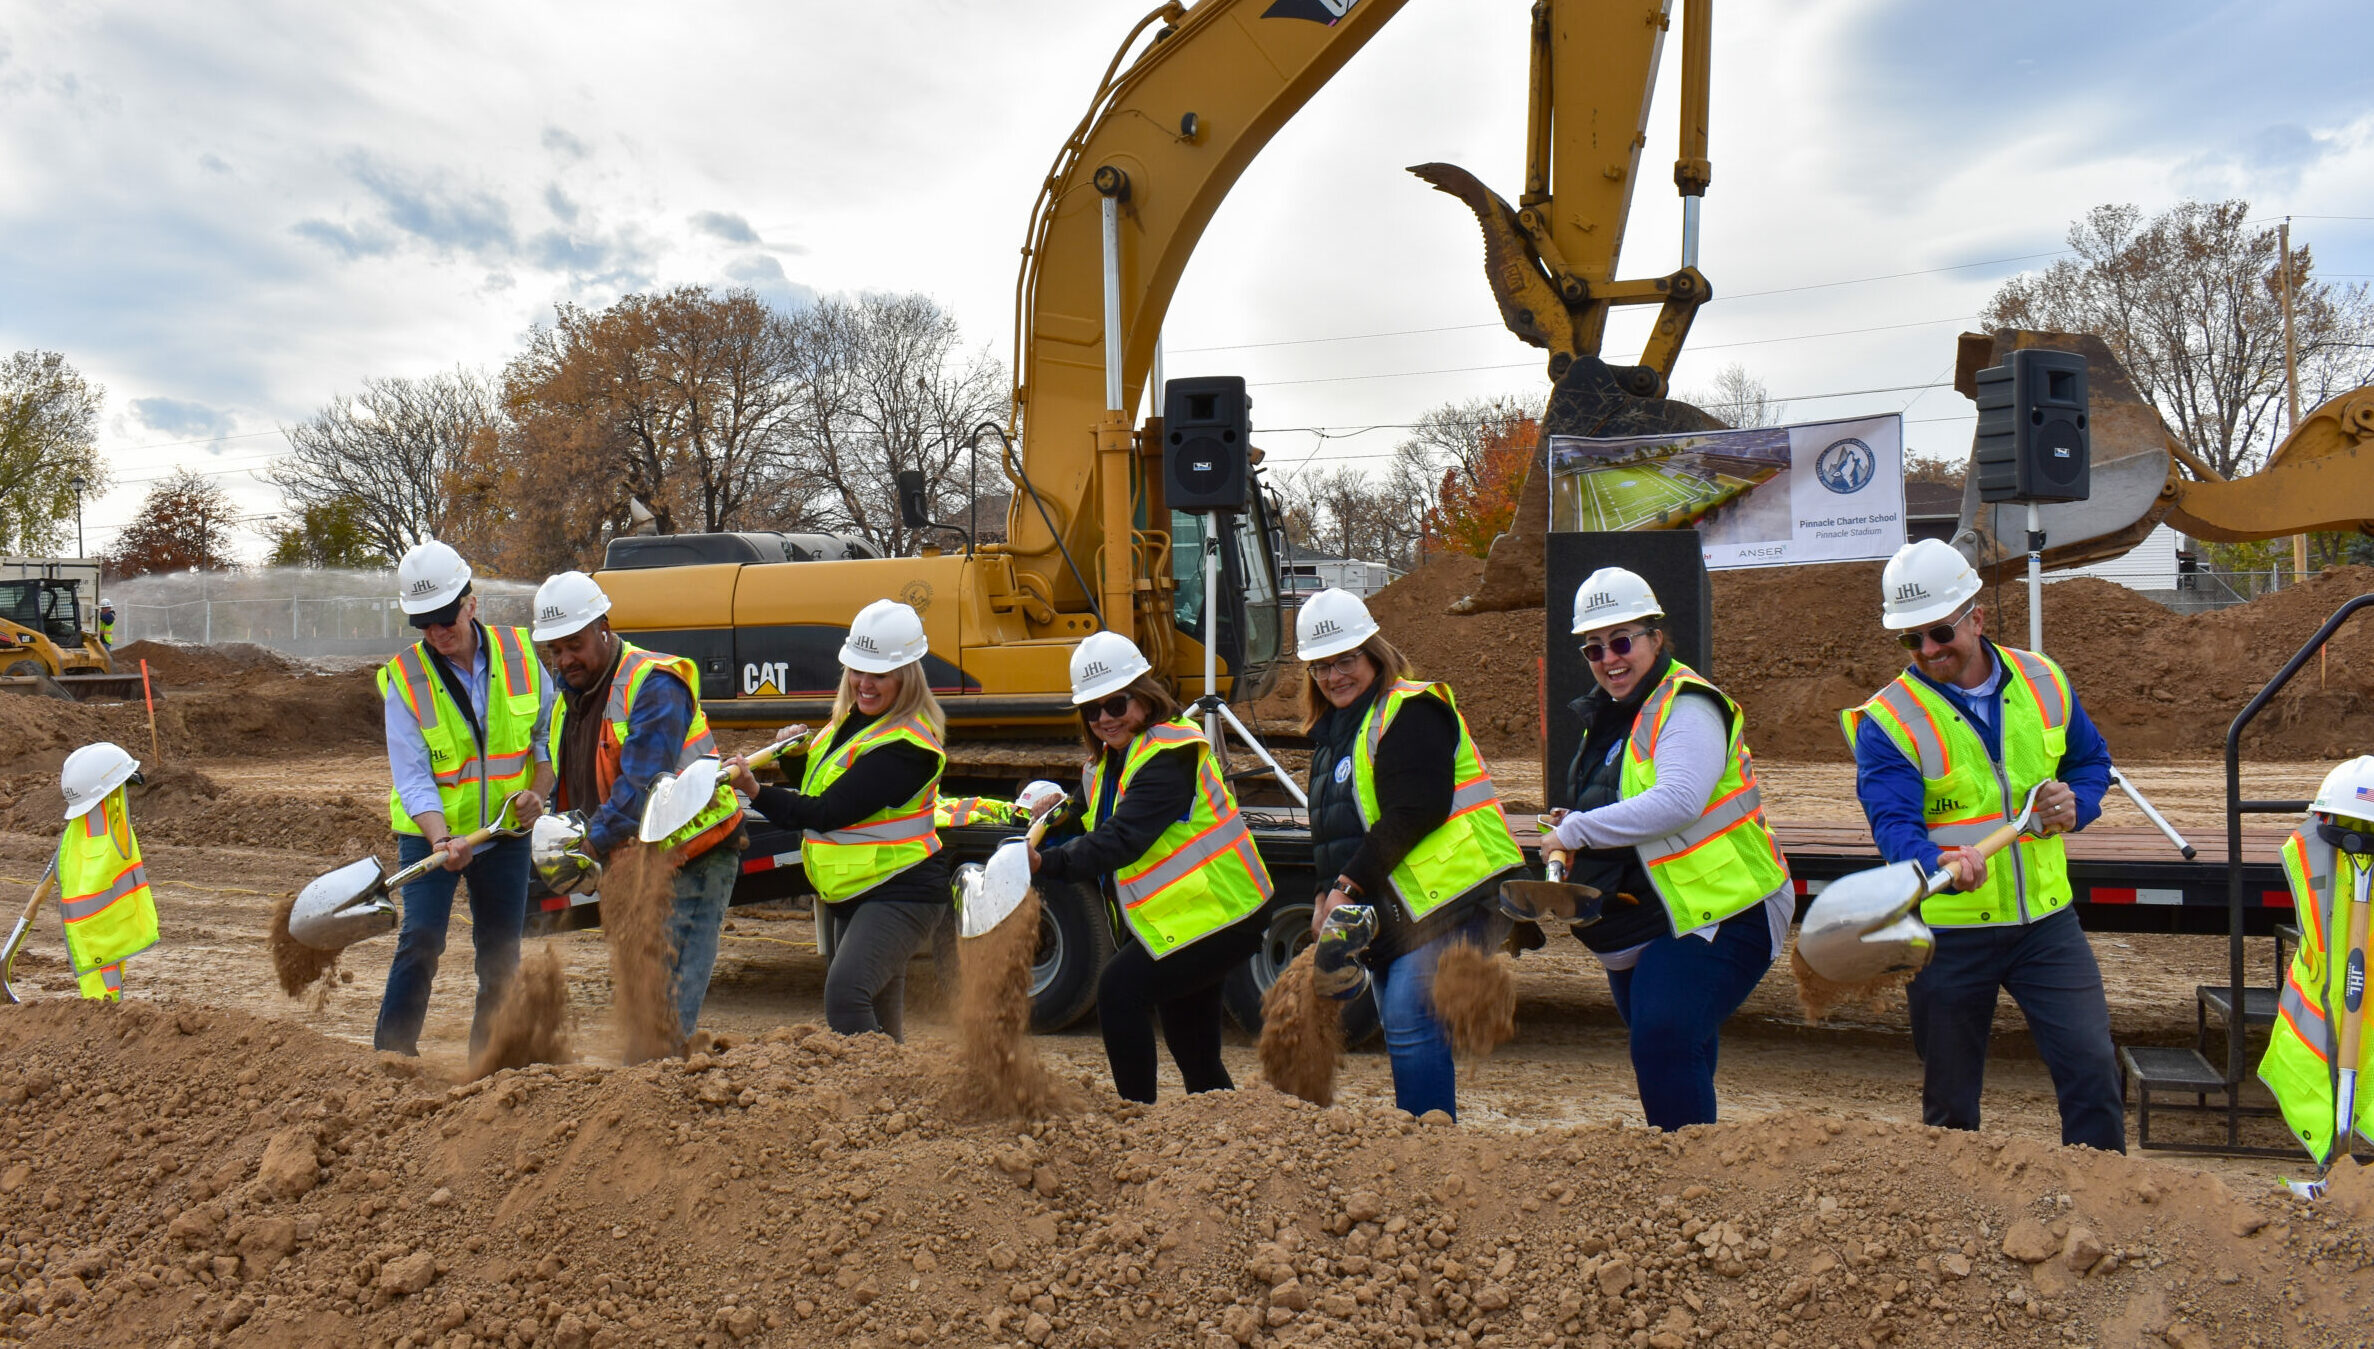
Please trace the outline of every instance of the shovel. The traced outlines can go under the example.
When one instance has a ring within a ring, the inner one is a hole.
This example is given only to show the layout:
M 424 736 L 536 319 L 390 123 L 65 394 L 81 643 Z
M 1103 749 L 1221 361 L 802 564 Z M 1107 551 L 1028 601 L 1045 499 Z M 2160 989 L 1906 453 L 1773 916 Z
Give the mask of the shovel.
M 1545 842 L 1541 850 L 1546 878 L 1538 881 L 1528 878 L 1503 881 L 1498 898 L 1503 912 L 1516 921 L 1536 924 L 1551 918 L 1587 925 L 1602 917 L 1602 896 L 1594 887 L 1568 881 L 1573 853 Z M 1554 826 L 1550 815 L 1537 816 L 1537 822 L 1545 833 Z
M 638 840 L 648 844 L 661 842 L 691 823 L 712 800 L 722 769 L 720 756 L 713 754 L 703 756 L 676 773 L 662 773 L 652 781 L 638 831 Z M 746 764 L 754 772 L 806 743 L 809 733 L 805 727 L 749 756 Z
M 960 915 L 959 936 L 965 939 L 983 937 L 1014 912 L 1031 889 L 1029 853 L 1064 814 L 1070 798 L 1065 795 L 1048 804 L 1036 816 L 1023 836 L 1002 842 L 985 865 L 968 863 L 958 869 L 957 887 Z
M 415 863 L 389 875 L 375 855 L 362 859 L 314 879 L 299 894 L 287 919 L 290 935 L 302 944 L 323 951 L 338 951 L 358 941 L 397 929 L 401 912 L 393 894 L 443 863 L 446 850 L 441 847 Z M 507 799 L 495 821 L 461 839 L 473 849 L 497 837 L 517 837 L 527 832 L 528 825 L 514 818 L 520 792 Z
M 54 856 L 36 888 L 34 894 L 10 933 L 0 960 L 0 993 L 8 1004 L 17 1004 L 21 1001 L 8 984 L 8 975 L 18 952 L 30 933 L 33 921 L 42 904 L 54 890 L 56 879 L 56 861 Z
M 1801 925 L 1797 951 L 1818 976 L 1841 985 L 1861 985 L 1887 974 L 1921 970 L 1933 953 L 1934 935 L 1917 913 L 1920 903 L 1952 884 L 1953 872 L 1947 867 L 1925 875 L 1917 863 L 1906 861 L 1851 874 L 1827 886 L 1810 907 Z M 2018 817 L 1985 836 L 1973 849 L 1982 857 L 1991 857 L 2015 840 L 2030 822 L 2041 783 L 2032 788 Z

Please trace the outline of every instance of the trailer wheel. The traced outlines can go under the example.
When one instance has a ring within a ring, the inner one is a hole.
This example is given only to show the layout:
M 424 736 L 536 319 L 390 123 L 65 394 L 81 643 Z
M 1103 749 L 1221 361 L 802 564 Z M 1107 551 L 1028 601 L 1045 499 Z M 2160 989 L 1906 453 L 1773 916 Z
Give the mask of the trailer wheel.
M 1264 996 L 1295 955 L 1310 942 L 1312 903 L 1286 904 L 1276 909 L 1260 948 L 1226 978 L 1222 994 L 1224 1007 L 1237 1026 L 1257 1036 L 1263 1025 L 1261 1010 Z M 1343 1018 L 1346 1046 L 1357 1047 L 1377 1035 L 1380 1026 L 1372 989 L 1344 1007 Z
M 1113 953 L 1113 942 L 1095 890 L 1075 884 L 1041 891 L 1040 939 L 1032 972 L 1032 1032 L 1042 1034 L 1065 1030 L 1085 1017 L 1094 1006 L 1099 977 Z M 951 1008 L 957 1007 L 960 972 L 957 924 L 952 920 L 940 923 L 933 932 L 934 969 Z

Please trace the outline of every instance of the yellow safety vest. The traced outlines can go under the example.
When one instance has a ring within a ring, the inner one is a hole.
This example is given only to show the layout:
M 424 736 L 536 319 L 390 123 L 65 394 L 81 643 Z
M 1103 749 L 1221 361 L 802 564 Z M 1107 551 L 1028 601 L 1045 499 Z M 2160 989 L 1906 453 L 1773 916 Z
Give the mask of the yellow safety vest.
M 98 806 L 68 824 L 60 842 L 56 866 L 66 943 L 84 998 L 114 998 L 121 992 L 120 962 L 155 945 L 160 937 L 157 916 L 136 837 L 131 829 L 124 790 L 119 786 Z
M 434 657 L 424 642 L 415 642 L 376 672 L 382 699 L 393 689 L 414 716 L 429 754 L 447 830 L 457 836 L 480 828 L 513 792 L 526 789 L 534 778 L 533 733 L 549 674 L 534 655 L 526 628 L 484 626 L 490 670 L 484 746 L 474 741 L 469 720 L 431 664 Z M 391 825 L 398 834 L 421 834 L 395 789 L 390 790 Z
M 909 801 L 879 810 L 854 825 L 832 831 L 803 831 L 802 860 L 809 882 L 827 904 L 850 900 L 937 853 L 941 845 L 936 830 L 935 806 L 940 771 L 936 768 L 931 778 Z M 801 795 L 819 796 L 867 751 L 892 743 L 910 743 L 931 752 L 944 770 L 946 753 L 940 739 L 919 716 L 900 721 L 868 725 L 831 753 L 821 752 L 821 745 L 829 744 L 838 725 L 827 725 L 817 751 L 808 754 L 800 788 Z
M 1437 697 L 1451 710 L 1458 728 L 1451 811 L 1445 822 L 1419 841 L 1387 879 L 1406 916 L 1414 922 L 1496 876 L 1523 865 L 1523 854 L 1511 833 L 1486 767 L 1447 684 L 1398 680 L 1374 700 L 1352 749 L 1355 798 L 1364 828 L 1373 828 L 1382 815 L 1373 771 L 1376 750 L 1397 714 L 1413 697 Z
M 973 825 L 1009 824 L 1016 822 L 1016 809 L 1013 802 L 989 797 L 970 796 L 966 797 L 939 797 L 934 804 L 934 825 L 941 829 Z
M 1159 754 L 1193 745 L 1196 759 L 1196 790 L 1188 814 L 1168 824 L 1140 857 L 1113 873 L 1114 892 L 1125 922 L 1154 959 L 1162 959 L 1258 910 L 1275 890 L 1205 735 L 1184 715 L 1172 721 L 1147 727 L 1126 746 L 1113 801 L 1116 811 L 1138 772 Z M 1101 823 L 1106 756 L 1100 754 L 1084 770 L 1085 826 L 1092 832 Z
M 2065 751 L 2072 698 L 2066 676 L 2054 661 L 2035 653 L 1995 645 L 2003 666 L 1999 701 L 2002 762 L 1990 761 L 1984 741 L 1947 699 L 1908 669 L 1865 704 L 1841 711 L 1841 723 L 1851 750 L 1864 717 L 1873 718 L 1924 779 L 1923 813 L 1929 839 L 1940 848 L 1974 845 L 2015 814 L 2035 784 L 2055 778 Z M 2025 835 L 1990 862 L 1987 881 L 1973 891 L 1949 891 L 1924 901 L 1921 916 L 1930 926 L 1998 926 L 2028 923 L 2066 907 L 2072 897 L 2063 838 Z
M 1636 714 L 1619 780 L 1619 797 L 1629 800 L 1651 789 L 1656 781 L 1654 750 L 1677 697 L 1687 689 L 1699 689 L 1718 698 L 1727 715 L 1729 730 L 1725 771 L 1695 821 L 1675 834 L 1638 845 L 1637 852 L 1678 934 L 1723 920 L 1758 903 L 1790 880 L 1786 863 L 1761 809 L 1760 790 L 1744 735 L 1744 717 L 1736 703 L 1692 669 L 1676 660 Z
M 2257 1073 L 2275 1097 L 2288 1126 L 2320 1165 L 2347 1153 L 2348 1142 L 2335 1137 L 2338 1031 L 2328 1012 L 2339 1002 L 2346 1007 L 2348 970 L 2333 960 L 2333 952 L 2346 952 L 2355 877 L 2337 849 L 2307 829 L 2293 832 L 2282 848 L 2282 860 L 2302 938 L 2279 991 L 2278 1014 Z M 2363 1076 L 2374 1057 L 2374 1035 L 2361 1034 L 2359 1050 L 2361 1077 L 2353 1120 L 2357 1133 L 2374 1140 L 2374 1077 Z

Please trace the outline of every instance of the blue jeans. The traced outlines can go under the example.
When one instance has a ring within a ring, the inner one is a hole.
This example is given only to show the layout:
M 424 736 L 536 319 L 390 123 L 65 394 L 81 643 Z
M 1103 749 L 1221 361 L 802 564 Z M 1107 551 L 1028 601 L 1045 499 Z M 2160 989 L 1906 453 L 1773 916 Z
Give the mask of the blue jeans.
M 1650 942 L 1631 969 L 1606 971 L 1615 1005 L 1628 1030 L 1630 1056 L 1648 1124 L 1669 1132 L 1693 1123 L 1714 1123 L 1718 1115 L 1714 1085 L 1721 1025 L 1752 992 L 1773 961 L 1770 930 L 1763 904 L 1759 903 L 1719 923 L 1713 942 L 1689 935 L 1663 937 Z
M 679 1036 L 689 1037 L 695 1029 L 718 954 L 722 924 L 740 868 L 742 850 L 730 837 L 687 863 L 673 877 L 673 906 L 667 930 L 675 959 L 672 983 L 676 998 Z
M 1396 1105 L 1416 1117 L 1437 1109 L 1456 1119 L 1456 1073 L 1450 1040 L 1435 1011 L 1432 994 L 1436 962 L 1454 941 L 1488 946 L 1496 914 L 1481 909 L 1461 925 L 1371 971 L 1372 987 L 1394 1082 Z
M 458 883 L 467 878 L 477 986 L 469 1043 L 472 1055 L 483 1045 L 495 1011 L 517 968 L 525 916 L 530 860 L 527 838 L 497 839 L 477 850 L 460 873 L 437 867 L 403 888 L 401 925 L 375 1029 L 375 1049 L 416 1056 L 434 977 L 446 945 L 453 899 Z M 399 834 L 399 866 L 408 866 L 430 855 L 426 838 L 416 834 Z
M 1913 1046 L 1924 1064 L 1923 1119 L 1928 1125 L 1969 1130 L 1980 1127 L 1980 1096 L 1999 989 L 2008 990 L 2024 1014 L 2034 1043 L 2053 1080 L 2062 1123 L 2062 1143 L 2125 1152 L 2122 1082 L 2111 1037 L 2105 994 L 2099 967 L 2074 911 L 2066 909 L 2030 924 L 1998 927 L 1936 927 L 1933 958 L 1907 988 Z

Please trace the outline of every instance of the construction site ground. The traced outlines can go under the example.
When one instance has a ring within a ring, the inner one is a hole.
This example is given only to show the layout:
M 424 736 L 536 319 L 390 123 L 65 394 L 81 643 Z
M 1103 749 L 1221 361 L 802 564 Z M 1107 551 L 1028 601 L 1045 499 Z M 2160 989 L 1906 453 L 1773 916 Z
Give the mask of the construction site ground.
M 129 963 L 125 1008 L 82 1008 L 49 916 L 15 970 L 32 1004 L 0 1015 L 0 1337 L 91 1344 L 1420 1344 L 2329 1344 L 2374 1342 L 2357 1189 L 2309 1214 L 2274 1191 L 2306 1159 L 2111 1158 L 2059 1149 L 2052 1087 L 2005 1002 L 1979 1137 L 1945 1137 L 1918 1125 L 1920 1077 L 1899 1004 L 1807 1023 L 1782 961 L 1726 1029 L 1719 1082 L 1725 1125 L 1667 1140 L 1643 1131 L 1622 1032 L 1597 963 L 1567 939 L 1519 961 L 1516 1040 L 1463 1068 L 1458 1131 L 1396 1118 L 1382 1051 L 1354 1050 L 1325 1112 L 1261 1087 L 1250 1039 L 1231 1034 L 1235 1097 L 1182 1100 L 1166 1059 L 1163 1104 L 1144 1111 L 1113 1099 L 1093 1022 L 1036 1043 L 1086 1090 L 1083 1110 L 1048 1122 L 966 1121 L 942 1109 L 952 1037 L 928 960 L 914 968 L 908 1046 L 820 1035 L 822 970 L 809 920 L 786 905 L 734 911 L 702 1023 L 725 1043 L 693 1061 L 617 1069 L 601 933 L 550 938 L 567 977 L 578 1061 L 466 1083 L 468 931 L 458 920 L 416 1064 L 369 1052 L 390 940 L 355 947 L 325 992 L 294 1002 L 277 991 L 263 935 L 273 901 L 336 864 L 392 852 L 375 696 L 366 670 L 316 671 L 252 649 L 153 648 L 160 757 L 141 707 L 0 698 L 0 885 L 26 896 L 57 837 L 56 766 L 76 744 L 111 737 L 151 762 L 133 805 L 165 931 L 161 946 Z M 2181 828 L 2222 829 L 2223 767 L 2212 755 L 2234 708 L 2343 596 L 2374 588 L 2364 572 L 2196 620 L 2114 596 L 2081 625 L 2072 581 L 2064 659 L 2126 768 Z M 1852 778 L 1833 713 L 1893 672 L 1887 639 L 1860 622 L 1816 631 L 1803 613 L 1861 614 L 1870 579 L 1836 567 L 1840 595 L 1781 602 L 1756 574 L 1718 578 L 1718 676 L 1748 708 L 1770 809 L 1779 819 L 1855 819 Z M 1377 602 L 1380 618 L 1426 672 L 1453 680 L 1511 801 L 1539 802 L 1537 673 L 1542 611 L 1451 619 L 1466 562 L 1421 571 Z M 2336 644 L 2326 678 L 2271 715 L 2245 775 L 2252 796 L 2305 796 L 2342 750 L 2365 750 L 2374 635 Z M 2120 1043 L 2191 1043 L 2195 985 L 2227 978 L 2224 938 L 2095 934 Z M 2272 978 L 2270 943 L 2251 941 L 2253 982 Z M 2142 822 L 2115 796 L 2105 822 Z

